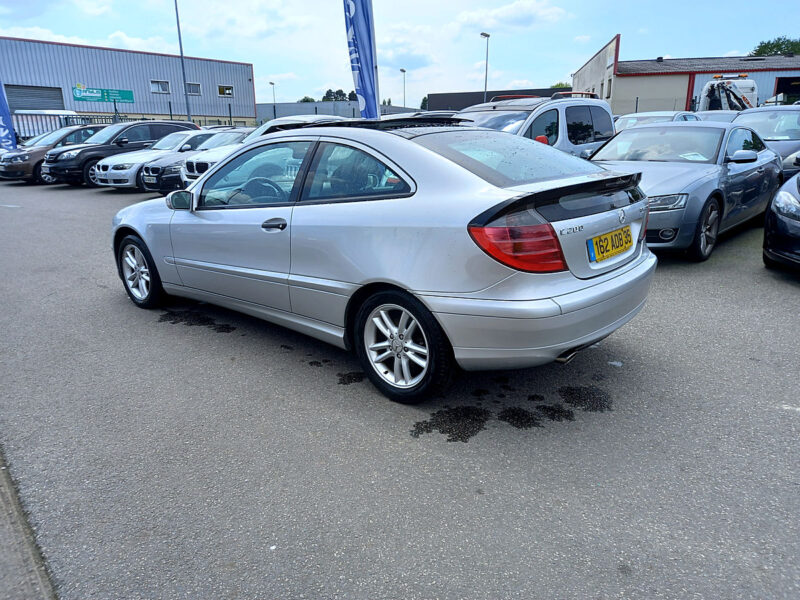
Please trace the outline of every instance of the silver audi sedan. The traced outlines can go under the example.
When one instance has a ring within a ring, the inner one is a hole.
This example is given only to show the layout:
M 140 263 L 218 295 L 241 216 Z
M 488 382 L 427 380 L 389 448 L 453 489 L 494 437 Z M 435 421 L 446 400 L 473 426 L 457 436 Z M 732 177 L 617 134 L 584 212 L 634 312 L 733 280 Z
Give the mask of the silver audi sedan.
M 692 259 L 702 261 L 709 258 L 716 244 L 719 233 L 762 214 L 780 185 L 781 177 L 781 158 L 768 147 L 752 129 L 733 123 L 714 121 L 702 121 L 694 123 L 665 123 L 647 124 L 623 130 L 592 155 L 591 160 L 604 167 L 624 172 L 642 172 L 641 187 L 648 197 L 651 211 L 646 237 L 648 247 L 687 250 Z
M 113 218 L 113 249 L 119 273 L 130 299 L 141 308 L 157 307 L 167 294 L 210 302 L 270 321 L 356 352 L 368 377 L 388 398 L 405 403 L 418 402 L 443 389 L 458 366 L 468 370 L 519 368 L 569 360 L 576 352 L 604 338 L 633 318 L 643 308 L 657 261 L 643 242 L 649 208 L 635 176 L 615 173 L 526 138 L 484 129 L 457 126 L 445 118 L 436 127 L 412 118 L 404 121 L 362 122 L 304 127 L 271 135 L 242 148 L 218 163 L 187 190 L 125 208 Z

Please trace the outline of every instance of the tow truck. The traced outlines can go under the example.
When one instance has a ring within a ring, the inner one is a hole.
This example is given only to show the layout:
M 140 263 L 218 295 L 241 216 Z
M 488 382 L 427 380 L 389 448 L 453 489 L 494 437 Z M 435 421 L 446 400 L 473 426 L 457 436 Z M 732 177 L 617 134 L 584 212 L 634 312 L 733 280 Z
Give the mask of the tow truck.
M 745 72 L 734 76 L 714 75 L 711 81 L 707 82 L 702 89 L 698 111 L 721 110 L 733 110 L 740 111 L 757 106 L 758 88 L 756 82 L 748 77 Z

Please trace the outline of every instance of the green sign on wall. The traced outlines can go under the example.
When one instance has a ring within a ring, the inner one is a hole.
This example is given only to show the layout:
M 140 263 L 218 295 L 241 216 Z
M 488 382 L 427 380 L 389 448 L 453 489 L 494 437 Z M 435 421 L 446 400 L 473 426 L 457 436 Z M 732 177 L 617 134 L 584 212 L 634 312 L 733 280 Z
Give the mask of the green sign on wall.
M 73 94 L 73 99 L 76 101 L 101 102 L 134 103 L 134 99 L 133 90 L 106 89 L 102 88 L 88 88 L 80 83 L 72 88 Z

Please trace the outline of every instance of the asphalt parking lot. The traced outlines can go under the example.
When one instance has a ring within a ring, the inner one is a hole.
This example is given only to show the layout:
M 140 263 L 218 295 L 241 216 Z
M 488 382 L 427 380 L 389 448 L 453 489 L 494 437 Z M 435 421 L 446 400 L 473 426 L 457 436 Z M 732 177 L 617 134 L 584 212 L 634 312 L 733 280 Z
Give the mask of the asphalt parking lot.
M 0 378 L 0 444 L 59 598 L 797 598 L 800 594 L 800 387 L 797 364 L 800 329 L 800 275 L 765 270 L 761 261 L 761 227 L 749 226 L 724 238 L 709 261 L 697 265 L 676 257 L 662 257 L 647 307 L 633 322 L 565 366 L 554 365 L 522 371 L 461 374 L 449 395 L 412 408 L 387 401 L 365 379 L 354 356 L 299 334 L 213 306 L 175 299 L 165 310 L 141 311 L 129 301 L 116 274 L 110 246 L 110 219 L 117 210 L 148 195 L 62 186 L 40 187 L 0 182 Z

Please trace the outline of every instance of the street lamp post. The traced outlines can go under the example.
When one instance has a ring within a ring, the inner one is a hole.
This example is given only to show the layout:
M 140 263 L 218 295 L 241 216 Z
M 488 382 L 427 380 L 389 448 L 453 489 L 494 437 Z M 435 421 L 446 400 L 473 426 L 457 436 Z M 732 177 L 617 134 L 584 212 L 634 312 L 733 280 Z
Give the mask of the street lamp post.
M 277 118 L 276 100 L 275 91 L 275 83 L 271 81 L 269 81 L 269 85 L 273 86 L 272 87 L 273 97 L 273 110 L 274 118 Z
M 484 100 L 485 103 L 487 100 L 488 78 L 488 62 L 489 44 L 489 40 L 490 34 L 485 32 L 481 32 L 480 35 L 486 39 L 486 48 L 485 71 Z
M 175 0 L 174 5 L 175 5 L 176 21 L 179 45 L 184 93 L 187 116 L 187 121 L 192 121 L 189 103 L 184 56 L 183 50 L 180 24 L 178 6 L 177 0 Z
M 403 105 L 405 108 L 406 104 L 406 69 L 404 68 L 400 68 L 400 71 L 403 75 Z

